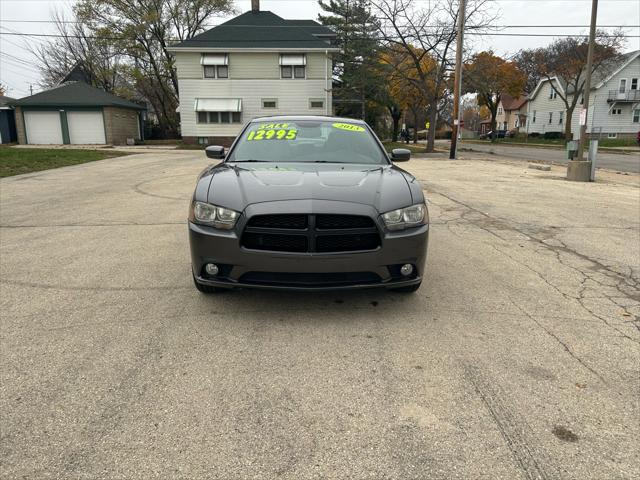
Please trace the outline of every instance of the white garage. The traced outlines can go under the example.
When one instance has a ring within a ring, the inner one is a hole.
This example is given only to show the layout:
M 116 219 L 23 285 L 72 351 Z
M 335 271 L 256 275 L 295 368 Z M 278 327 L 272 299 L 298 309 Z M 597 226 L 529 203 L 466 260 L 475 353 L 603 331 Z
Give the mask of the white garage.
M 24 116 L 25 127 L 27 134 L 27 142 L 30 144 L 63 144 L 62 126 L 60 116 L 60 112 L 56 111 L 25 111 Z
M 105 136 L 104 121 L 102 111 L 68 111 L 66 115 L 69 132 L 69 140 L 71 144 L 106 144 Z
M 116 96 L 80 81 L 67 81 L 58 86 L 12 102 L 15 112 L 18 142 L 22 144 L 61 145 L 108 145 L 131 144 L 143 140 L 144 106 Z

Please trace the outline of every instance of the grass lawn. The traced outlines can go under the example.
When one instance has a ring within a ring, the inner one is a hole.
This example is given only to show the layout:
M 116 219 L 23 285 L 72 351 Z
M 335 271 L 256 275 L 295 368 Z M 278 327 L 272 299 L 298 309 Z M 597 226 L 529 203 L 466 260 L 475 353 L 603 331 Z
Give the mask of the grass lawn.
M 114 151 L 70 149 L 24 148 L 15 148 L 3 145 L 0 149 L 0 177 L 5 177 L 38 171 L 79 164 L 116 157 L 127 155 L 127 153 Z
M 382 143 L 388 152 L 396 148 L 402 148 L 410 150 L 413 153 L 424 153 L 426 149 L 426 145 L 422 144 L 415 144 L 411 143 L 407 144 L 402 142 L 395 142 L 387 141 Z

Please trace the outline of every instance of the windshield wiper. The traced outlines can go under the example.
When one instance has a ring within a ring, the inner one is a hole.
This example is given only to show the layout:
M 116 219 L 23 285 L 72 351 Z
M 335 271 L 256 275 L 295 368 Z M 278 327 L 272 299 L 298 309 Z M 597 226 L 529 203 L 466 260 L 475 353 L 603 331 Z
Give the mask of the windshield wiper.
M 229 162 L 232 163 L 246 163 L 244 162 L 251 163 L 259 162 L 262 163 L 273 163 L 273 162 L 266 160 L 250 159 L 246 159 L 248 160 L 233 160 Z

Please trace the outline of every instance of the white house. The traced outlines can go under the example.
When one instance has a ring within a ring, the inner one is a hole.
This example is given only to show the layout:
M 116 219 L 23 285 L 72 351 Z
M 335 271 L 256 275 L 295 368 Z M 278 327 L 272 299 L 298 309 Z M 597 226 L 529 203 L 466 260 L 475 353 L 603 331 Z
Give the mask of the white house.
M 329 29 L 312 20 L 285 20 L 271 12 L 259 10 L 259 0 L 252 0 L 252 10 L 170 48 L 175 58 L 179 87 L 181 130 L 183 140 L 188 143 L 215 144 L 229 145 L 239 132 L 244 122 L 256 117 L 289 114 L 331 115 L 332 109 L 332 53 L 338 50 L 330 44 L 335 34 Z
M 635 137 L 640 129 L 640 50 L 625 54 L 618 58 L 614 67 L 608 69 L 604 75 L 596 73 L 592 82 L 589 103 L 589 112 L 587 120 L 587 132 L 594 137 L 612 138 L 625 137 Z M 550 79 L 541 80 L 529 97 L 526 129 L 528 133 L 564 132 L 566 117 L 566 110 L 563 102 L 557 92 L 565 92 L 566 86 L 556 76 Z M 572 121 L 572 131 L 574 139 L 580 138 L 580 113 L 583 100 L 581 99 L 573 112 Z M 572 91 L 566 93 L 572 98 Z

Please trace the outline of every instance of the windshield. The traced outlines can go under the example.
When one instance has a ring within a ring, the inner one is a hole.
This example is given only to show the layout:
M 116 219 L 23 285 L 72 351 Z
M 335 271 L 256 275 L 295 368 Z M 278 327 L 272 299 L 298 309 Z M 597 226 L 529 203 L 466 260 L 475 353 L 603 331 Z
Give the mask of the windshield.
M 387 157 L 369 130 L 361 125 L 326 120 L 296 120 L 277 123 L 265 121 L 251 123 L 245 131 L 228 158 L 226 162 L 294 162 L 317 163 L 348 163 L 381 165 L 389 163 Z

